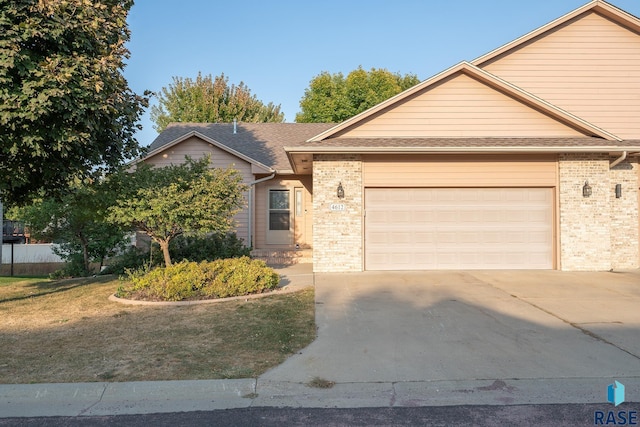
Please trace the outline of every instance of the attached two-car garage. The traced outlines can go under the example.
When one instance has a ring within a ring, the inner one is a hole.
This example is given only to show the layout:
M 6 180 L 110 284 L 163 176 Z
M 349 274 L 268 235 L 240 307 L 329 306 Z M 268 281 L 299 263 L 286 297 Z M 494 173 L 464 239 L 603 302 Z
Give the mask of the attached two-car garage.
M 511 157 L 489 156 L 471 161 L 459 156 L 433 156 L 425 158 L 391 162 L 386 159 L 372 157 L 364 165 L 364 269 L 369 270 L 476 269 L 551 269 L 555 268 L 554 215 L 557 162 L 554 156 L 531 157 Z
M 365 269 L 370 270 L 455 269 L 553 269 L 553 189 L 549 188 L 370 188 L 365 190 Z

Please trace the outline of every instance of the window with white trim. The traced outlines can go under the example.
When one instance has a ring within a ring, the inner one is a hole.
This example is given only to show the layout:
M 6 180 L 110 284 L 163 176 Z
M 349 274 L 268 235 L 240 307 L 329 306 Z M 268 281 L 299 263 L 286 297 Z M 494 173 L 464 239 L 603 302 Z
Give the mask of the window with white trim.
M 290 230 L 290 190 L 286 189 L 269 189 L 269 230 L 275 231 L 280 230 Z

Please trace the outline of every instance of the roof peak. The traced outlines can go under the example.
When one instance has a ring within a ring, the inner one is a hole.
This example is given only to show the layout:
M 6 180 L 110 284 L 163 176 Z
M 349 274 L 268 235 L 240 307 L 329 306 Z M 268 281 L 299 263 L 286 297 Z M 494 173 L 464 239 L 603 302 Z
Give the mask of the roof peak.
M 640 19 L 637 17 L 611 4 L 604 0 L 593 0 L 585 4 L 548 23 L 541 26 L 475 59 L 470 62 L 474 65 L 480 67 L 484 64 L 509 51 L 515 49 L 533 39 L 551 31 L 563 24 L 579 16 L 588 12 L 594 12 L 602 14 L 607 17 L 622 25 L 633 28 L 640 33 Z

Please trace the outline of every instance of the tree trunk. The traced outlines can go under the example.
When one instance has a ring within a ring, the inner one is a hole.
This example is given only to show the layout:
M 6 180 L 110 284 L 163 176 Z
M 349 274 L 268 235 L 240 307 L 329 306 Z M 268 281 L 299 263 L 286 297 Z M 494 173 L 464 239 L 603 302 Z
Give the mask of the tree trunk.
M 163 253 L 164 260 L 165 264 L 165 267 L 168 267 L 172 265 L 172 264 L 169 251 L 169 241 L 161 240 L 158 241 L 158 242 Z
M 86 274 L 89 274 L 89 254 L 88 247 L 89 243 L 82 233 L 80 233 L 79 236 L 79 241 L 80 239 L 83 255 L 83 261 L 84 269 Z

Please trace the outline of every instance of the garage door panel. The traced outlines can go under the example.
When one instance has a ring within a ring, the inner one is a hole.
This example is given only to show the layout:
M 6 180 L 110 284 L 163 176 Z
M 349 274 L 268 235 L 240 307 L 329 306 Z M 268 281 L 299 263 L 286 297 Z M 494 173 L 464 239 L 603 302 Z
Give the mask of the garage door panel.
M 548 234 L 546 230 L 542 230 L 538 232 L 533 232 L 529 233 L 528 237 L 528 241 L 532 244 L 542 244 L 543 248 L 547 248 L 550 243 Z
M 431 223 L 435 220 L 435 214 L 431 212 L 429 213 L 414 213 L 413 217 L 414 219 L 414 223 L 424 224 L 424 226 L 425 226 Z
M 365 189 L 365 268 L 372 270 L 424 269 L 553 268 L 553 190 L 549 188 L 525 188 L 397 189 Z
M 482 234 L 482 240 L 485 244 L 500 243 L 503 241 L 504 234 L 501 231 L 497 230 L 495 231 L 484 231 Z
M 413 221 L 413 216 L 411 212 L 401 211 L 394 211 L 389 214 L 390 218 L 395 222 L 400 224 L 405 223 L 412 223 Z
M 412 239 L 411 238 L 411 234 L 407 232 L 401 232 L 399 233 L 394 233 L 392 234 L 390 243 L 395 245 L 402 244 L 411 244 Z
M 383 245 L 388 243 L 388 239 L 389 233 L 370 233 L 368 237 L 368 241 L 369 241 L 371 247 L 373 247 L 377 245 Z M 370 252 L 374 254 L 374 251 Z
M 415 246 L 420 247 L 424 244 L 432 244 L 436 242 L 436 237 L 435 233 L 431 232 L 428 232 L 423 231 L 419 232 L 415 232 L 413 235 L 413 242 L 417 245 Z

